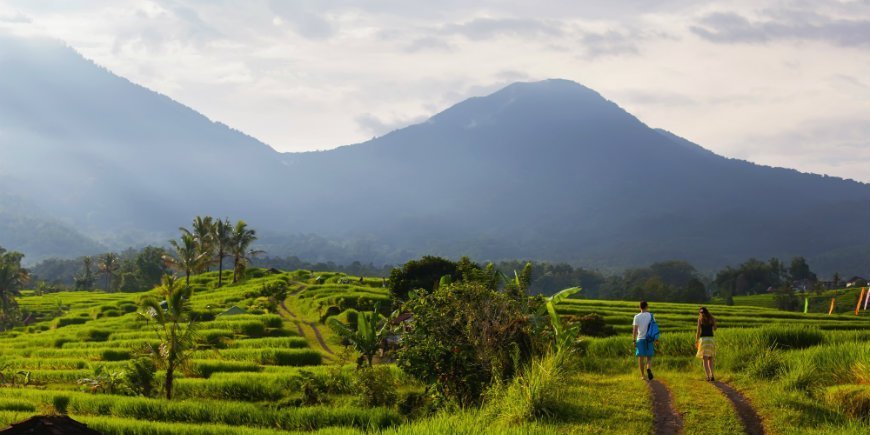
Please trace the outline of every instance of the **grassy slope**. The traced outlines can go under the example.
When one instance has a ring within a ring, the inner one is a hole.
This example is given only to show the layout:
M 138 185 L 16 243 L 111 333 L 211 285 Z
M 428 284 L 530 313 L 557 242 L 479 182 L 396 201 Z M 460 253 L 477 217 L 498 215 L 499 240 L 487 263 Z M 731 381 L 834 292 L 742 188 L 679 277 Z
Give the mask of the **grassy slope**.
M 180 379 L 176 390 L 186 400 L 169 403 L 159 400 L 124 398 L 78 393 L 74 380 L 90 375 L 97 364 L 120 370 L 127 361 L 104 361 L 107 350 L 128 350 L 132 358 L 138 346 L 154 338 L 131 311 L 141 294 L 107 294 L 100 292 L 69 292 L 38 296 L 27 294 L 20 300 L 22 307 L 46 317 L 64 308 L 63 321 L 44 321 L 0 336 L 0 363 L 8 375 L 23 368 L 45 383 L 42 393 L 28 388 L 0 388 L 0 421 L 14 421 L 52 408 L 52 397 L 63 394 L 72 398 L 72 414 L 106 433 L 189 433 L 194 434 L 275 433 L 274 428 L 293 430 L 319 428 L 324 433 L 354 433 L 366 427 L 386 427 L 401 418 L 394 411 L 354 408 L 351 397 L 333 397 L 335 408 L 290 407 L 275 411 L 274 403 L 282 398 L 299 396 L 301 371 L 327 376 L 326 366 L 291 367 L 296 356 L 276 352 L 315 352 L 330 363 L 342 359 L 324 353 L 307 323 L 319 324 L 330 307 L 336 307 L 343 319 L 354 309 L 362 310 L 386 304 L 389 296 L 379 280 L 364 280 L 331 273 L 300 271 L 256 278 L 239 285 L 214 290 L 215 272 L 194 278 L 193 306 L 197 311 L 217 313 L 235 304 L 246 309 L 264 284 L 285 282 L 293 293 L 286 302 L 303 326 L 304 342 L 299 339 L 295 322 L 269 314 L 218 319 L 203 324 L 201 334 L 219 338 L 217 347 L 204 342 L 188 378 Z M 394 433 L 505 433 L 649 433 L 653 421 L 646 386 L 635 377 L 630 340 L 630 319 L 637 310 L 631 302 L 571 300 L 562 307 L 565 313 L 599 312 L 621 335 L 605 339 L 587 338 L 587 356 L 583 358 L 583 368 L 571 375 L 568 395 L 572 406 L 556 419 L 512 429 L 494 424 L 479 412 L 469 411 L 443 414 L 389 428 Z M 789 313 L 757 307 L 710 306 L 721 324 L 722 373 L 755 402 L 771 433 L 856 431 L 862 427 L 826 405 L 816 405 L 819 394 L 786 388 L 783 380 L 760 380 L 737 372 L 734 361 L 743 357 L 736 351 L 746 343 L 764 339 L 761 328 L 785 324 L 821 327 L 830 346 L 864 347 L 868 337 L 857 331 L 870 331 L 870 317 Z M 740 425 L 725 398 L 708 384 L 696 380 L 703 377 L 691 347 L 697 304 L 652 304 L 665 334 L 656 363 L 660 377 L 672 387 L 678 410 L 683 414 L 687 433 L 731 433 Z M 336 336 L 320 324 L 321 333 L 334 351 L 342 350 Z M 790 350 L 796 359 L 806 356 Z M 100 405 L 105 398 L 115 405 Z

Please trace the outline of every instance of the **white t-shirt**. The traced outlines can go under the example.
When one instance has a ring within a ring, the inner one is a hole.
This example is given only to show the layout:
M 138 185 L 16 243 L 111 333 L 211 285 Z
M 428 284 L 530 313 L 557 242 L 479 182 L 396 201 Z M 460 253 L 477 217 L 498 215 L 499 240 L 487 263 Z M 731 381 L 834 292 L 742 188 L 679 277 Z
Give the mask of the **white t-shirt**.
M 642 312 L 634 316 L 632 325 L 638 327 L 638 331 L 637 340 L 645 339 L 652 319 L 652 315 L 648 312 Z

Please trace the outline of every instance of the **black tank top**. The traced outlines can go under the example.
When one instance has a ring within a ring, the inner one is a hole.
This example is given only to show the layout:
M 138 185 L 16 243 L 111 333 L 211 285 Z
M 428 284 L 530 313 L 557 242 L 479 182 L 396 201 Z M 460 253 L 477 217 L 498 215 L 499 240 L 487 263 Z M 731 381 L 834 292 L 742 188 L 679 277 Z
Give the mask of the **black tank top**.
M 703 337 L 713 337 L 713 325 L 706 325 L 702 324 L 701 327 L 701 332 L 700 336 Z

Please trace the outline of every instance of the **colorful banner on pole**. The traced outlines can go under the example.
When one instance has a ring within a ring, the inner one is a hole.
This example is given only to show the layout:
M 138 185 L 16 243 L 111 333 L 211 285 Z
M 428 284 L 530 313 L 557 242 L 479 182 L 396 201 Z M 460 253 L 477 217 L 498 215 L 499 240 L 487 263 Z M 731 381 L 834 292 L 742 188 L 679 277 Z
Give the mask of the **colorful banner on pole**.
M 859 313 L 861 306 L 863 300 L 865 296 L 866 288 L 862 288 L 858 298 L 856 307 L 855 311 L 855 315 L 859 315 Z
M 865 295 L 864 307 L 865 312 L 868 308 L 868 303 L 870 303 L 870 288 L 868 288 L 868 291 L 866 297 Z
M 833 312 L 835 306 L 836 298 L 832 298 L 829 310 L 828 315 L 831 315 Z

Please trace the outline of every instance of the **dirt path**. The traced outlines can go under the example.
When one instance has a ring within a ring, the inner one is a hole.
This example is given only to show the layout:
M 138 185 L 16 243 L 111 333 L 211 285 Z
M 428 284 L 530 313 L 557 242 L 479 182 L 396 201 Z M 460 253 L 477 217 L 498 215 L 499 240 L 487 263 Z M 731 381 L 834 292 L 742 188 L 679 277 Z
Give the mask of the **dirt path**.
M 334 353 L 328 346 L 323 338 L 321 333 L 316 324 L 312 322 L 308 324 L 314 332 L 316 338 L 319 343 L 324 350 L 329 354 L 334 355 Z
M 286 300 L 282 300 L 280 303 L 281 308 L 287 313 L 288 313 L 291 318 L 297 318 L 297 316 L 291 310 L 290 311 L 286 305 Z
M 746 435 L 764 435 L 765 431 L 761 419 L 748 400 L 738 391 L 726 383 L 716 381 L 714 385 L 729 399 L 736 410 L 739 417 L 745 429 Z
M 675 409 L 673 403 L 673 398 L 670 391 L 666 385 L 657 380 L 653 380 L 648 382 L 649 387 L 653 397 L 654 427 L 653 433 L 656 435 L 664 435 L 683 434 L 683 424 L 682 417 Z

